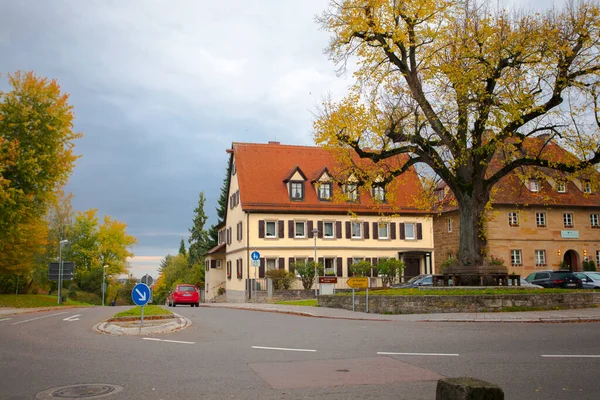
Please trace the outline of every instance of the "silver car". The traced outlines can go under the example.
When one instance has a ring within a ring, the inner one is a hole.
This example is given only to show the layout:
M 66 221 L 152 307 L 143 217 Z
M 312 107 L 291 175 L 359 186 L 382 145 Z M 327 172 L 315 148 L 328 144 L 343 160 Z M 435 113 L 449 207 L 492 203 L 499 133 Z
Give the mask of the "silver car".
M 583 288 L 586 289 L 600 289 L 600 272 L 590 271 L 583 272 L 576 272 L 574 273 L 576 277 L 582 280 Z
M 541 289 L 544 287 L 539 285 L 533 284 L 527 281 L 525 278 L 521 277 L 520 280 L 520 286 L 523 287 L 533 289 Z M 512 281 L 511 279 L 508 279 L 508 286 L 513 286 Z

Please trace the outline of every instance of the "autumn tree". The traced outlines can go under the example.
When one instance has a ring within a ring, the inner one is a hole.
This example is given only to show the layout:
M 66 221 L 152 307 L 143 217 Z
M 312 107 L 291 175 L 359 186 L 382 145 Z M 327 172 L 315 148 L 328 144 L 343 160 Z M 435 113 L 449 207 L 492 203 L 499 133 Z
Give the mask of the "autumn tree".
M 314 124 L 316 143 L 331 149 L 352 149 L 362 158 L 373 160 L 380 168 L 370 173 L 355 172 L 362 184 L 367 185 L 377 179 L 384 185 L 412 167 L 425 167 L 445 183 L 455 196 L 460 215 L 460 242 L 458 260 L 466 270 L 475 270 L 484 263 L 486 244 L 484 226 L 493 188 L 501 179 L 519 168 L 540 167 L 572 174 L 580 173 L 600 162 L 598 96 L 600 10 L 596 1 L 569 2 L 562 11 L 554 10 L 542 13 L 496 9 L 488 1 L 416 0 L 340 0 L 330 2 L 329 8 L 317 18 L 323 28 L 332 34 L 327 52 L 343 71 L 347 64 L 357 61 L 356 80 L 347 97 L 339 101 L 326 100 Z M 547 149 L 553 140 L 576 156 L 569 159 L 557 158 Z M 398 168 L 385 169 L 385 160 L 400 154 L 407 155 L 407 162 Z
M 56 81 L 38 77 L 32 72 L 22 73 L 8 74 L 10 91 L 0 93 L 0 274 L 9 272 L 16 269 L 30 270 L 34 262 L 34 254 L 46 244 L 46 227 L 43 217 L 57 190 L 65 185 L 72 171 L 77 157 L 73 152 L 74 140 L 82 135 L 73 132 L 73 108 L 68 102 L 68 94 L 62 93 Z

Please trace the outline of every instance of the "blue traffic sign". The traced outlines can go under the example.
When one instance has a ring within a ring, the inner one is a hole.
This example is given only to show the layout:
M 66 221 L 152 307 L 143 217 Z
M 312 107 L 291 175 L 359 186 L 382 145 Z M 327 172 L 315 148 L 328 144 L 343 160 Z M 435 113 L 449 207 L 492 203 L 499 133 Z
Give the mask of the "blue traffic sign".
M 260 259 L 260 253 L 257 251 L 253 251 L 251 254 L 251 256 L 252 260 L 256 261 Z
M 142 283 L 137 283 L 134 287 L 132 291 L 132 299 L 137 306 L 143 306 L 147 304 L 150 299 L 150 288 L 146 284 Z

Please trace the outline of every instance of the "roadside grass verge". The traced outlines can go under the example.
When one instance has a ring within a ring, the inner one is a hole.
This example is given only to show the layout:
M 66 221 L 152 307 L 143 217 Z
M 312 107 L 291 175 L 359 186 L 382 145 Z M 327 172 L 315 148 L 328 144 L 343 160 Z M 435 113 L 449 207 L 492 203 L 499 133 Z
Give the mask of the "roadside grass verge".
M 24 294 L 2 294 L 0 297 L 0 307 L 23 308 L 51 307 L 72 306 L 90 306 L 90 304 L 68 299 L 65 303 L 57 304 L 57 296 Z
M 303 300 L 299 300 L 283 301 L 279 301 L 275 302 L 275 304 L 288 305 L 309 306 L 316 307 L 318 306 L 317 301 L 316 299 L 307 299 Z
M 590 290 L 562 289 L 552 289 L 548 288 L 542 289 L 511 289 L 497 288 L 475 289 L 412 289 L 393 289 L 373 289 L 369 290 L 369 296 L 446 296 L 469 295 L 473 296 L 482 295 L 507 295 L 532 294 L 539 295 L 563 293 L 590 293 Z M 336 296 L 352 296 L 352 291 L 336 291 Z M 365 290 L 355 290 L 355 293 L 365 293 Z
M 172 315 L 172 312 L 157 305 L 146 305 L 144 308 L 144 316 Z M 136 306 L 126 311 L 120 312 L 114 315 L 114 318 L 119 317 L 141 317 L 141 306 Z

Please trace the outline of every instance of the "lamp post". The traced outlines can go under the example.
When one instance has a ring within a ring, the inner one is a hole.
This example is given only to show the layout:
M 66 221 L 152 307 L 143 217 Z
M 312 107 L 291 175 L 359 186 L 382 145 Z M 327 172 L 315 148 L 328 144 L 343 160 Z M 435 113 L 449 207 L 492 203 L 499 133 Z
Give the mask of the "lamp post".
M 317 254 L 316 241 L 318 233 L 318 229 L 314 228 L 312 232 L 314 239 L 314 260 L 315 266 L 314 270 L 315 288 L 315 299 L 318 295 L 317 290 L 318 279 L 317 274 L 317 264 L 318 266 Z
M 62 283 L 63 268 L 62 251 L 62 246 L 69 243 L 69 241 L 65 239 L 59 242 L 59 270 L 58 291 L 58 304 L 61 304 L 62 300 Z
M 105 297 L 106 285 L 105 280 L 106 268 L 108 268 L 108 265 L 104 265 L 103 268 L 102 288 L 102 306 L 104 306 L 105 300 L 104 302 Z

